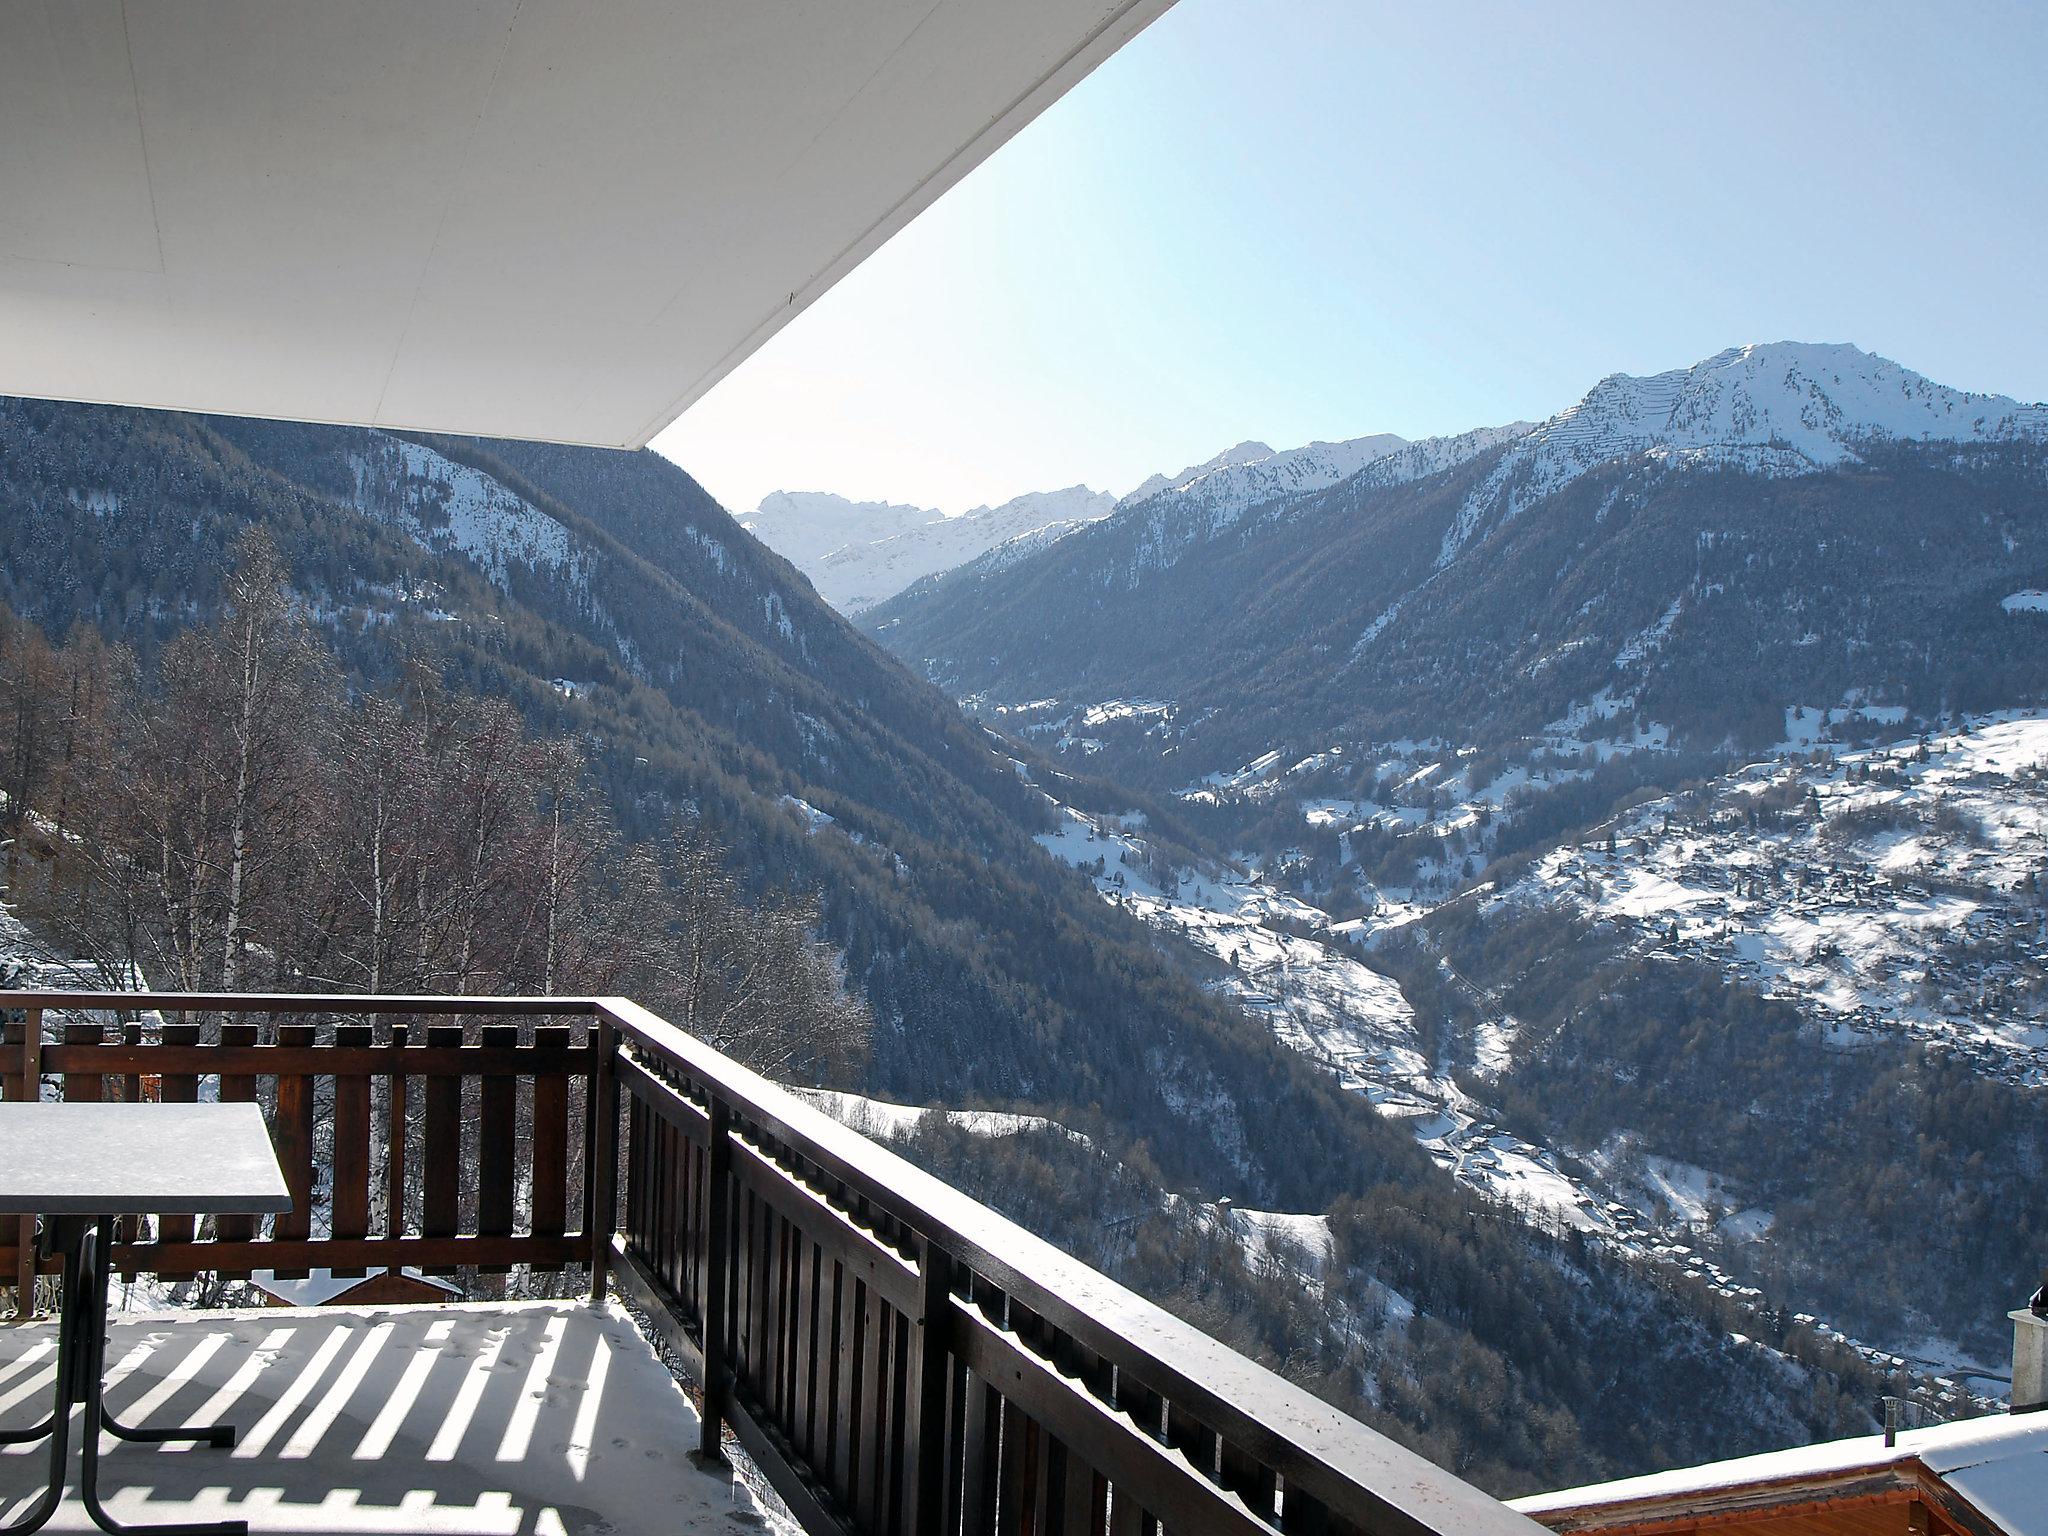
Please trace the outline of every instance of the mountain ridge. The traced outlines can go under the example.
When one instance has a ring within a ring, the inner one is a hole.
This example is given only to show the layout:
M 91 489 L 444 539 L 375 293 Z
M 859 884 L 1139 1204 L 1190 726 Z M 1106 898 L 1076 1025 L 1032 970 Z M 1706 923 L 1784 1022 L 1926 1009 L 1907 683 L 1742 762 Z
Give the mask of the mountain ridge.
M 1657 719 L 1695 748 L 1778 740 L 1785 708 L 1830 708 L 1850 689 L 1933 716 L 1960 699 L 1988 708 L 1983 678 L 2007 677 L 2024 693 L 2044 679 L 2041 635 L 2007 599 L 2048 582 L 2048 534 L 2038 466 L 2048 451 L 2048 408 L 1948 389 L 1853 348 L 1741 347 L 1647 381 L 1611 376 L 1552 419 L 1410 444 L 1319 490 L 1188 515 L 1164 492 L 1044 548 L 931 577 L 861 616 L 870 633 L 956 695 L 1007 706 L 1049 700 L 1077 710 L 1120 698 L 1159 701 L 1170 717 L 1086 734 L 1108 753 L 1096 767 L 1164 789 L 1235 767 L 1284 742 L 1310 753 L 1348 735 L 1454 734 L 1484 744 L 1510 744 L 1575 709 Z

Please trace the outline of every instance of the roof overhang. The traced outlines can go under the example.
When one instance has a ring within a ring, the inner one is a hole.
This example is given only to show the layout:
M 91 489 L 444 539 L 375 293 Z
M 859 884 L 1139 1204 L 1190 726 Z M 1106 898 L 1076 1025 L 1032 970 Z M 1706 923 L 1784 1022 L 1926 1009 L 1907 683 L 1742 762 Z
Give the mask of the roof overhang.
M 1892 1462 L 1800 1476 L 1741 1481 L 1636 1497 L 1627 1496 L 1628 1483 L 1615 1484 L 1615 1493 L 1574 1500 L 1570 1494 L 1517 1499 L 1510 1504 L 1562 1536 L 1693 1536 L 1704 1528 L 1730 1527 L 1731 1536 L 1745 1526 L 1772 1533 L 1825 1529 L 1845 1536 L 1907 1529 L 1903 1511 L 1911 1506 L 1939 1517 L 1931 1531 L 1969 1536 L 2003 1536 L 2001 1529 L 1918 1457 L 1908 1456 Z
M 796 314 L 1169 5 L 1171 0 L 308 0 L 0 0 L 0 394 L 639 447 Z

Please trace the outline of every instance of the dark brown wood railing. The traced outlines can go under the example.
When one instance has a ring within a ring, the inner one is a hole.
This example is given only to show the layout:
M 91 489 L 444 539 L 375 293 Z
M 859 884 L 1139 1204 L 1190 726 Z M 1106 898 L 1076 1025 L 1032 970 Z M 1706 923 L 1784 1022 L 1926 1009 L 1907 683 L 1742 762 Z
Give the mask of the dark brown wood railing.
M 20 1020 L 0 1026 L 0 1098 L 28 1098 L 30 1080 L 53 1080 L 65 1101 L 193 1102 L 203 1083 L 222 1100 L 260 1103 L 293 1198 L 292 1212 L 276 1217 L 124 1219 L 112 1253 L 117 1270 L 179 1279 L 205 1272 L 236 1279 L 266 1269 L 288 1279 L 320 1266 L 346 1276 L 372 1266 L 501 1271 L 515 1264 L 550 1272 L 588 1263 L 590 1248 L 580 1188 L 596 1047 L 594 1023 L 528 1025 L 502 1020 L 547 1013 L 527 999 L 386 999 L 379 1013 L 363 1011 L 360 999 L 249 997 L 210 999 L 201 1011 L 180 995 L 124 995 L 90 1011 L 68 1006 L 58 1039 L 44 1042 L 43 1012 L 63 994 L 16 994 Z M 21 1275 L 25 1257 L 12 1230 L 0 1233 L 0 1276 Z M 470 1023 L 424 1023 L 460 1012 Z M 128 1021 L 110 1022 L 117 1005 Z
M 502 1133 L 486 1133 L 465 1195 L 439 1194 L 437 1231 L 314 1240 L 272 1235 L 156 1242 L 155 1256 L 183 1266 L 290 1246 L 294 1263 L 357 1264 L 383 1242 L 441 1263 L 588 1263 L 593 1298 L 615 1285 L 635 1300 L 704 1385 L 703 1450 L 718 1455 L 728 1426 L 810 1532 L 1144 1536 L 1176 1532 L 1533 1536 L 1540 1527 L 1201 1333 L 638 1006 L 622 999 L 149 998 L 0 993 L 0 1008 L 158 1007 L 194 1016 L 267 1012 L 296 1020 L 255 1045 L 120 1045 L 45 1046 L 40 1073 L 102 1081 L 163 1066 L 181 1080 L 207 1073 L 279 1085 L 263 1103 L 297 1104 L 293 1079 L 331 1077 L 337 1118 L 345 1080 L 421 1081 L 443 1119 L 469 1079 L 502 1125 L 507 1083 L 531 1078 L 536 1127 L 529 1156 L 532 1212 L 576 1209 L 567 1170 L 585 1144 L 558 1130 L 557 1108 L 577 1084 L 590 1176 L 580 1183 L 583 1231 L 559 1235 L 516 1225 Z M 460 1014 L 473 1043 L 347 1036 L 283 1037 L 313 1018 Z M 580 1037 L 490 1037 L 480 1018 L 515 1015 L 589 1020 Z M 116 1255 L 154 1268 L 151 1247 L 139 1240 Z M 363 1117 L 350 1088 L 350 1157 Z M 23 1049 L 6 1092 L 17 1093 L 29 1056 Z M 298 1142 L 278 1136 L 302 1171 Z

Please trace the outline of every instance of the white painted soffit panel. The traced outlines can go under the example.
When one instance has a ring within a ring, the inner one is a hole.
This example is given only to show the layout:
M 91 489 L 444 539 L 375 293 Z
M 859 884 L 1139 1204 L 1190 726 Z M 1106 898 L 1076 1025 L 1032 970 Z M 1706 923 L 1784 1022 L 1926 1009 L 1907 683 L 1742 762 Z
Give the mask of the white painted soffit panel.
M 127 0 L 0 0 L 0 394 L 640 447 L 798 312 L 1171 4 L 1171 0 Z

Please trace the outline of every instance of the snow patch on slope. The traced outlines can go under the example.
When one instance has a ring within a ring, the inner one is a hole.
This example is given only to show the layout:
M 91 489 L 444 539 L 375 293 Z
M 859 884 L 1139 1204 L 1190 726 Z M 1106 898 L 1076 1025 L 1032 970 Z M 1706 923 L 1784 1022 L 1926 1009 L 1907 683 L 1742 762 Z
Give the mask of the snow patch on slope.
M 915 1107 L 838 1091 L 797 1087 L 791 1091 L 849 1128 L 882 1142 L 908 1139 L 929 1119 L 977 1136 L 994 1138 L 1035 1132 L 1054 1132 L 1080 1143 L 1089 1145 L 1089 1137 L 1047 1117 L 1033 1114 Z
M 384 437 L 375 452 L 397 458 L 397 466 L 376 464 L 368 453 L 351 456 L 356 506 L 397 526 L 426 549 L 465 556 L 501 591 L 508 591 L 514 564 L 563 576 L 579 587 L 587 581 L 583 552 L 567 528 L 488 475 L 408 440 Z M 397 486 L 395 498 L 387 494 L 386 485 Z

